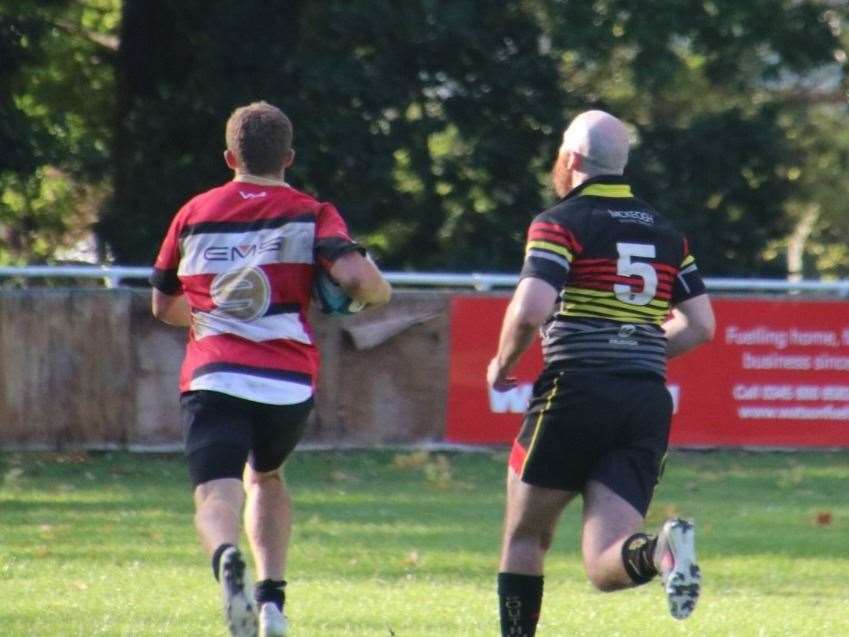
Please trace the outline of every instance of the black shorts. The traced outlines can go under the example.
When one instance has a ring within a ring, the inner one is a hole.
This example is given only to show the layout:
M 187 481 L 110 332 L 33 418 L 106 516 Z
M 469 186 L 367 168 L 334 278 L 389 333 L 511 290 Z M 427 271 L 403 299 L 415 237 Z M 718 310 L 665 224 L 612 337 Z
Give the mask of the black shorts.
M 536 486 L 580 492 L 590 479 L 604 484 L 645 516 L 661 471 L 667 448 L 672 409 L 671 397 L 662 379 L 651 375 L 626 375 L 548 371 L 537 380 L 522 427 L 510 456 L 510 465 L 520 476 L 523 481 Z
M 241 479 L 247 461 L 255 471 L 268 472 L 279 468 L 302 437 L 313 402 L 312 398 L 294 405 L 273 405 L 251 401 L 212 391 L 201 390 L 183 393 L 180 398 L 185 448 L 191 478 L 194 486 L 214 479 L 229 478 Z

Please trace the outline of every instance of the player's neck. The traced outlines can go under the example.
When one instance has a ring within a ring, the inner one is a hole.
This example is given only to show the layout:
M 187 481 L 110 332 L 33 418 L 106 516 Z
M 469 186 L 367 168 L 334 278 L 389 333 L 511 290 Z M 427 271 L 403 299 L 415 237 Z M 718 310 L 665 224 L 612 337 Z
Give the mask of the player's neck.
M 245 183 L 249 183 L 264 186 L 289 186 L 286 182 L 284 173 L 282 171 L 278 176 L 266 175 L 255 175 L 248 173 L 240 172 L 236 172 L 234 176 L 234 181 Z

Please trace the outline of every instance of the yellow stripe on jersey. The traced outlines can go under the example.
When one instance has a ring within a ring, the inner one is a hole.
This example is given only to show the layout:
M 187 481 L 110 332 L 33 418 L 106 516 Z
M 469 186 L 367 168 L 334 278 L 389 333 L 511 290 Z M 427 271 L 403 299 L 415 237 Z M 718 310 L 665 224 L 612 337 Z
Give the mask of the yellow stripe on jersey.
M 573 257 L 572 253 L 568 249 L 561 245 L 545 241 L 534 240 L 527 243 L 526 249 L 529 250 L 535 248 L 551 251 L 561 255 L 570 262 L 572 261 Z
M 580 296 L 580 295 L 602 299 L 606 299 L 615 300 L 619 303 L 624 303 L 617 300 L 614 292 L 582 288 L 572 286 L 568 286 L 564 289 L 568 299 L 569 295 Z M 659 308 L 664 310 L 668 309 L 669 303 L 666 301 L 654 299 L 646 305 Z M 629 303 L 624 305 L 630 306 Z
M 544 407 L 540 412 L 536 421 L 533 434 L 526 453 L 521 472 L 521 478 L 524 474 L 525 468 L 532 454 L 537 442 L 537 440 L 542 428 L 542 420 L 544 415 L 550 408 L 553 400 L 557 392 L 560 376 L 558 375 L 555 379 L 552 389 L 550 391 Z
M 686 267 L 695 262 L 695 260 L 693 256 L 692 255 L 688 255 L 682 262 L 680 266 L 681 270 L 682 269 Z
M 621 316 L 613 315 L 603 315 L 594 311 L 580 311 L 570 310 L 567 314 L 561 313 L 558 316 L 570 318 L 579 318 L 604 319 L 619 322 L 633 324 L 652 324 L 661 325 L 664 319 L 648 320 L 644 317 L 629 316 L 625 315 Z
M 591 184 L 580 192 L 580 196 L 596 196 L 614 198 L 632 198 L 633 196 L 630 186 L 626 184 Z
M 658 317 L 665 317 L 668 312 L 668 304 L 664 307 L 637 306 L 615 299 L 597 299 L 593 300 L 575 299 L 569 299 L 568 296 L 564 304 L 566 308 L 598 308 L 610 311 L 617 311 L 641 316 Z
M 652 323 L 661 324 L 666 317 L 667 311 L 652 310 L 644 312 L 638 312 L 624 304 L 616 308 L 601 304 L 585 303 L 571 303 L 567 302 L 561 305 L 559 316 L 568 317 L 583 316 L 581 317 L 601 318 L 638 323 Z

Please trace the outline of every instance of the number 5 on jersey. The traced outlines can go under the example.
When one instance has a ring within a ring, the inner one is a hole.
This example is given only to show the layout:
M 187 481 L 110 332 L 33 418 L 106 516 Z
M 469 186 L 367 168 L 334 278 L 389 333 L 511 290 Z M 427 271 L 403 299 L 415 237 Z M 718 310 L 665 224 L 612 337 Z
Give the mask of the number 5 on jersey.
M 652 258 L 656 256 L 655 246 L 650 244 L 642 244 L 622 242 L 617 242 L 617 250 L 619 257 L 617 263 L 617 275 L 627 277 L 636 276 L 642 280 L 642 291 L 634 291 L 634 286 L 627 284 L 616 283 L 613 287 L 616 298 L 623 302 L 640 306 L 649 304 L 655 296 L 658 282 L 657 274 L 651 264 L 638 261 L 632 261 L 632 257 Z

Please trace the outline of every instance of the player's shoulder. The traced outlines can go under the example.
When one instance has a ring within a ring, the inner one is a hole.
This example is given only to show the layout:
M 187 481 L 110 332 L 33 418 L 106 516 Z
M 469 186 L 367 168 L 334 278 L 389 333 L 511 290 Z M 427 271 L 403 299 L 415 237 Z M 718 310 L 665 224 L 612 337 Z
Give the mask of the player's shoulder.
M 197 194 L 192 197 L 181 207 L 177 213 L 177 217 L 187 222 L 195 219 L 216 203 L 229 196 L 233 189 L 232 182 L 228 182 L 219 186 L 207 190 Z
M 574 218 L 576 212 L 580 212 L 583 207 L 576 199 L 562 199 L 535 215 L 532 222 L 539 222 L 558 223 L 565 226 L 570 220 Z
M 593 213 L 594 204 L 579 197 L 567 197 L 560 200 L 536 215 L 531 222 L 531 227 L 538 226 L 555 225 L 574 234 L 583 234 Z
M 289 186 L 280 192 L 280 196 L 286 199 L 290 206 L 301 210 L 306 213 L 310 213 L 318 215 L 323 209 L 331 209 L 336 210 L 335 204 L 321 199 L 317 196 L 298 189 L 291 186 Z

